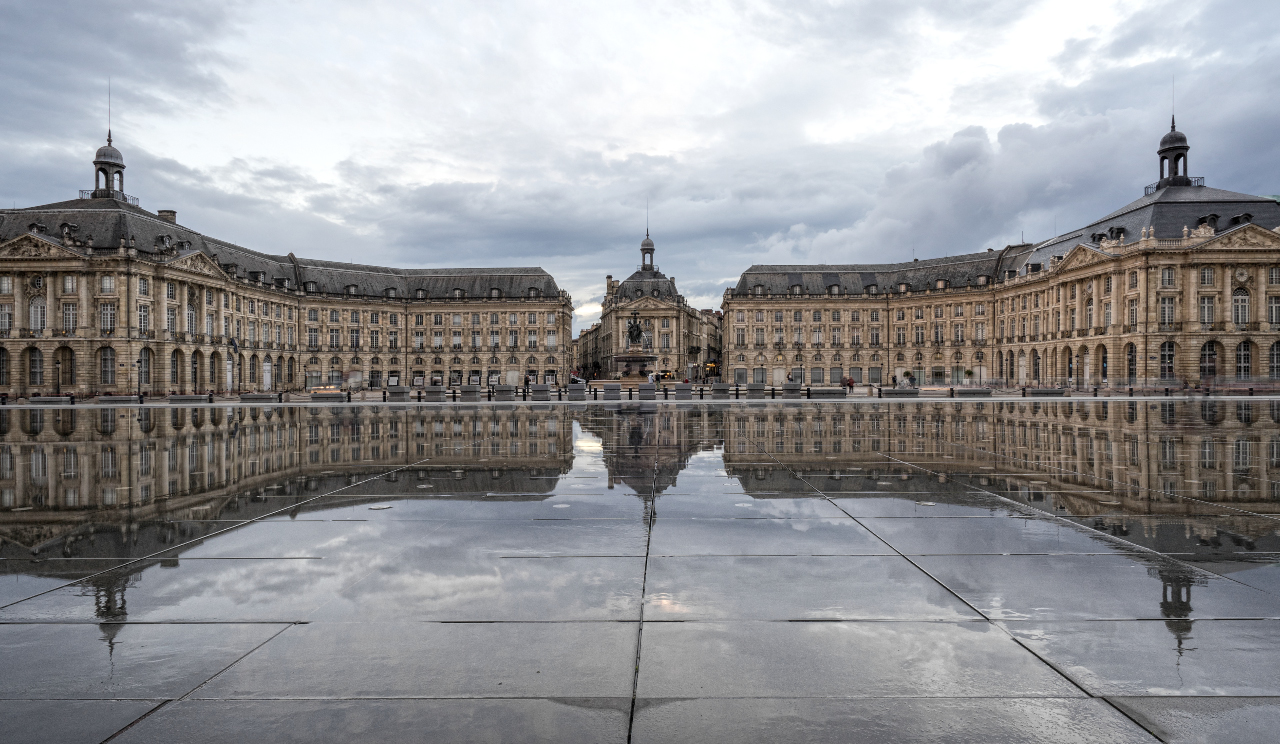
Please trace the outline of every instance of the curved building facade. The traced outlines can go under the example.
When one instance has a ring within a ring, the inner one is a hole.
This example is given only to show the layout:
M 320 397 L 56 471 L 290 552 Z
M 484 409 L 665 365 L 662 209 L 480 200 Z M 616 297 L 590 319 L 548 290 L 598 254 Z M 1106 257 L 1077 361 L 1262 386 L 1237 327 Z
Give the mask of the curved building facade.
M 82 191 L 79 199 L 23 209 L 0 210 L 0 385 L 15 394 L 249 391 L 299 390 L 324 383 L 375 389 L 388 384 L 518 384 L 529 378 L 556 383 L 567 375 L 572 316 L 571 297 L 541 268 L 399 269 L 268 254 L 209 237 L 179 224 L 175 211 L 148 212 L 124 191 L 124 157 L 109 143 L 95 156 L 95 189 Z
M 1186 137 L 1172 127 L 1158 148 L 1160 176 L 1139 199 L 1090 224 L 1038 244 L 1011 245 L 1002 250 L 908 263 L 852 265 L 752 266 L 723 296 L 726 378 L 775 384 L 789 377 L 811 384 L 834 384 L 842 379 L 883 384 L 909 376 L 921 384 L 954 385 L 995 381 L 1019 385 L 1195 385 L 1280 380 L 1280 209 L 1275 197 L 1255 196 L 1206 187 L 1202 178 L 1188 177 Z

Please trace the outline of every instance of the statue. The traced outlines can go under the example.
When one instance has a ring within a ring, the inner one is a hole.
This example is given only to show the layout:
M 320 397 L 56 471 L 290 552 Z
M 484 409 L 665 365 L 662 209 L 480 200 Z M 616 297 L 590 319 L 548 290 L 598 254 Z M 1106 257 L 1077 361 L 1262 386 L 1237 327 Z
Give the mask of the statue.
M 627 336 L 628 340 L 631 345 L 636 345 L 640 343 L 643 335 L 643 328 L 637 318 L 633 318 L 628 321 Z

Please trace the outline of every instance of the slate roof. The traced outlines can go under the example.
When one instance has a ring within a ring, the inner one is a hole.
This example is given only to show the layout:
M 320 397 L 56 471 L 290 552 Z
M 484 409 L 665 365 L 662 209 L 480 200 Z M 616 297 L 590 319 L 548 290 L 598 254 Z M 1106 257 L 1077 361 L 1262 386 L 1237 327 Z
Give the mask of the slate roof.
M 1219 216 L 1218 233 L 1228 230 L 1231 218 L 1244 214 L 1251 214 L 1253 223 L 1271 229 L 1280 228 L 1280 205 L 1275 198 L 1244 194 L 1203 186 L 1169 186 L 1155 191 L 1094 222 L 1041 243 L 1018 262 L 1010 260 L 1008 268 L 1022 269 L 1027 263 L 1040 263 L 1047 266 L 1051 256 L 1063 256 L 1079 243 L 1096 244 L 1093 236 L 1100 233 L 1109 233 L 1115 228 L 1124 229 L 1124 242 L 1139 240 L 1144 229 L 1154 227 L 1156 238 L 1181 238 L 1184 227 L 1195 229 L 1203 217 L 1213 214 Z
M 756 285 L 762 285 L 766 294 L 790 294 L 792 285 L 799 284 L 804 294 L 827 294 L 831 285 L 840 284 L 842 294 L 865 294 L 871 285 L 876 285 L 879 293 L 896 292 L 900 283 L 906 282 L 913 291 L 933 288 L 937 280 L 946 279 L 952 287 L 978 286 L 980 276 L 986 276 L 991 283 L 995 281 L 1004 252 L 985 252 L 891 264 L 753 265 L 743 273 L 733 290 L 733 294 L 751 294 Z
M 539 267 L 419 269 L 394 268 L 267 254 L 213 238 L 165 220 L 140 207 L 110 198 L 73 200 L 26 208 L 0 210 L 0 241 L 6 241 L 35 229 L 41 237 L 61 244 L 64 233 L 73 240 L 97 249 L 117 249 L 122 239 L 137 250 L 140 257 L 158 259 L 168 251 L 169 257 L 199 250 L 219 262 L 230 273 L 242 278 L 251 278 L 250 272 L 264 272 L 267 284 L 279 278 L 288 279 L 290 287 L 303 287 L 308 280 L 316 282 L 318 292 L 345 293 L 347 285 L 355 285 L 359 295 L 381 296 L 391 287 L 399 297 L 413 297 L 418 289 L 425 289 L 429 298 L 451 297 L 455 289 L 462 289 L 468 297 L 487 297 L 494 288 L 507 297 L 528 297 L 531 288 L 544 297 L 558 297 L 560 290 L 552 276 Z
M 616 295 L 619 302 L 625 302 L 637 299 L 642 296 L 658 297 L 665 300 L 674 301 L 678 295 L 674 281 L 655 268 L 651 270 L 641 269 L 636 271 L 619 285 Z

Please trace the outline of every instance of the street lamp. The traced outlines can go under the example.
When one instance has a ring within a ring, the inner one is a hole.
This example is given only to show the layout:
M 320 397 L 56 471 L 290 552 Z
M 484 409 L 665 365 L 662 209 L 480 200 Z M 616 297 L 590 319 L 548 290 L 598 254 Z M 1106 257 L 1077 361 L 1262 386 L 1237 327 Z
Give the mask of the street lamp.
M 137 392 L 140 399 L 142 394 L 141 387 L 141 378 L 140 373 L 142 360 L 139 358 L 134 361 L 135 367 L 135 376 L 137 380 Z
M 61 360 L 55 360 L 55 395 L 60 397 L 61 393 L 60 391 L 61 379 Z

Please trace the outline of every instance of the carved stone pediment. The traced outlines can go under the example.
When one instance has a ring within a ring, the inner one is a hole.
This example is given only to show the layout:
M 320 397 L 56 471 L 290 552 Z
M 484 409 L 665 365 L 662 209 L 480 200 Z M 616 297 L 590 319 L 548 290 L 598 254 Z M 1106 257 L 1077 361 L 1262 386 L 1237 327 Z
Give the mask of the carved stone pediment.
M 1113 257 L 1100 252 L 1082 244 L 1078 244 L 1075 248 L 1070 250 L 1058 266 L 1057 271 L 1063 271 L 1075 269 L 1110 260 Z
M 1249 224 L 1207 241 L 1198 247 L 1202 250 L 1275 250 L 1280 248 L 1280 234 L 1253 224 Z
M 202 253 L 194 253 L 168 264 L 170 267 L 180 269 L 207 276 L 220 278 L 224 276 L 220 268 L 209 258 Z
M 82 258 L 81 255 L 28 234 L 24 234 L 0 245 L 0 260 L 40 260 L 74 258 Z

